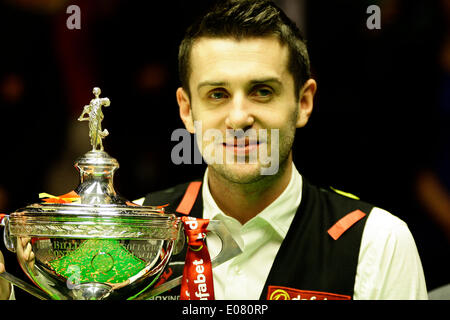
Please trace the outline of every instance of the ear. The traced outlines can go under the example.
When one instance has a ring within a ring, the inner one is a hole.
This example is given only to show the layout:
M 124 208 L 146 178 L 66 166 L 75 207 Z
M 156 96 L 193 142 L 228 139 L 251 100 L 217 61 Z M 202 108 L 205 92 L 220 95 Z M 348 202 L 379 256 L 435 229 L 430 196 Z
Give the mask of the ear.
M 308 79 L 305 83 L 301 89 L 300 92 L 298 105 L 299 109 L 297 121 L 296 126 L 297 128 L 304 127 L 307 123 L 312 112 L 313 108 L 313 99 L 317 89 L 317 82 L 313 79 Z
M 180 117 L 184 124 L 188 132 L 193 133 L 194 133 L 194 125 L 191 107 L 190 100 L 187 93 L 186 92 L 182 87 L 179 87 L 176 92 L 176 96 L 179 107 L 179 111 Z

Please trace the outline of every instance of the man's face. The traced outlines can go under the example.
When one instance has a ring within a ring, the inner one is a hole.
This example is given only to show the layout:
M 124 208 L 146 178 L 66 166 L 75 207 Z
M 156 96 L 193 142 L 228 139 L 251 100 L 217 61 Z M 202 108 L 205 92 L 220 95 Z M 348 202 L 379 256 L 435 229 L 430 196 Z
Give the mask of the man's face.
M 274 155 L 274 149 L 278 154 L 276 159 L 270 158 L 281 166 L 290 158 L 296 127 L 302 126 L 299 121 L 300 102 L 296 100 L 296 91 L 293 78 L 287 68 L 289 54 L 287 46 L 282 46 L 276 38 L 267 37 L 238 40 L 227 38 L 202 38 L 196 41 L 192 49 L 190 61 L 192 71 L 189 80 L 190 100 L 182 89 L 178 89 L 177 96 L 180 107 L 180 114 L 189 132 L 196 132 L 202 154 L 212 170 L 228 180 L 239 183 L 249 183 L 262 179 L 261 168 L 271 166 L 260 159 L 262 149 L 269 158 Z M 240 138 L 227 139 L 230 131 L 241 129 L 247 132 L 251 129 L 258 134 Z M 215 133 L 221 133 L 223 140 L 217 139 L 217 135 L 212 136 L 204 133 L 216 129 Z M 252 152 L 258 155 L 257 161 L 248 161 Z M 211 155 L 211 149 L 216 161 L 208 161 L 205 154 Z M 217 154 L 221 155 L 222 161 L 217 161 Z

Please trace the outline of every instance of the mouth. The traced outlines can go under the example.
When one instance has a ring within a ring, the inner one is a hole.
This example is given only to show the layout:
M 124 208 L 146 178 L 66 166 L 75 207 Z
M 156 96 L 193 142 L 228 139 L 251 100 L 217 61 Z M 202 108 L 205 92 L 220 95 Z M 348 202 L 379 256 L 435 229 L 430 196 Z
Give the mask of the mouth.
M 247 137 L 244 139 L 237 139 L 235 138 L 233 142 L 230 143 L 229 141 L 222 143 L 223 146 L 226 150 L 238 155 L 247 155 L 251 153 L 253 151 L 257 150 L 257 149 L 261 143 L 261 141 L 257 140 L 251 140 Z

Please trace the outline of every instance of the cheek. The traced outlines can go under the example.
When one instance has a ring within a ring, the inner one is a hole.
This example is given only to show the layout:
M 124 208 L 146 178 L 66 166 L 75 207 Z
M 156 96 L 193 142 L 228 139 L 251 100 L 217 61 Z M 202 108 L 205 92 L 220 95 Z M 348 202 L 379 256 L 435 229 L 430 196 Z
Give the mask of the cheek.
M 193 108 L 192 113 L 193 121 L 202 127 L 203 131 L 210 129 L 218 129 L 220 130 L 224 128 L 225 124 L 226 116 L 219 110 L 203 110 L 200 108 Z
M 296 126 L 298 110 L 294 107 L 288 108 L 290 109 L 284 108 L 276 108 L 269 110 L 265 110 L 265 112 L 261 112 L 258 118 L 262 128 L 277 129 L 281 132 L 288 131 L 292 131 Z
M 277 136 L 278 140 L 277 143 L 279 144 L 280 152 L 284 151 L 288 151 L 292 147 L 297 127 L 296 129 L 297 112 L 290 112 L 292 113 L 286 114 L 282 117 L 278 118 L 272 122 L 270 128 L 273 129 L 277 129 L 278 133 Z M 270 143 L 275 143 L 275 141 L 273 142 Z
M 197 142 L 204 149 L 208 145 L 214 141 L 214 137 L 218 135 L 222 135 L 221 131 L 223 121 L 218 116 L 216 112 L 206 111 L 194 108 L 192 114 L 196 136 Z

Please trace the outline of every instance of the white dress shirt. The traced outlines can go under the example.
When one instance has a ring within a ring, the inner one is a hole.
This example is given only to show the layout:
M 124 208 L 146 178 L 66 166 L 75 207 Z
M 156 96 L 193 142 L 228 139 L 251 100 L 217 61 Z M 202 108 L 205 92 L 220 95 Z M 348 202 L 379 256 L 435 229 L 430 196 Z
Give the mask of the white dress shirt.
M 235 219 L 223 213 L 214 200 L 209 190 L 206 170 L 204 177 L 202 191 L 204 209 L 203 218 L 222 220 L 242 249 L 243 253 L 227 262 L 213 269 L 214 285 L 215 296 L 217 300 L 254 300 L 259 299 L 265 283 L 278 250 L 287 233 L 302 198 L 302 177 L 293 165 L 292 175 L 289 184 L 280 196 L 261 212 L 243 225 Z M 427 293 L 424 275 L 421 263 L 414 240 L 406 224 L 401 220 L 383 209 L 374 207 L 367 219 L 362 237 L 355 282 L 353 299 L 365 300 L 382 299 L 427 299 Z M 210 234 L 207 238 L 207 245 L 212 258 L 220 251 L 221 245 L 217 236 Z

